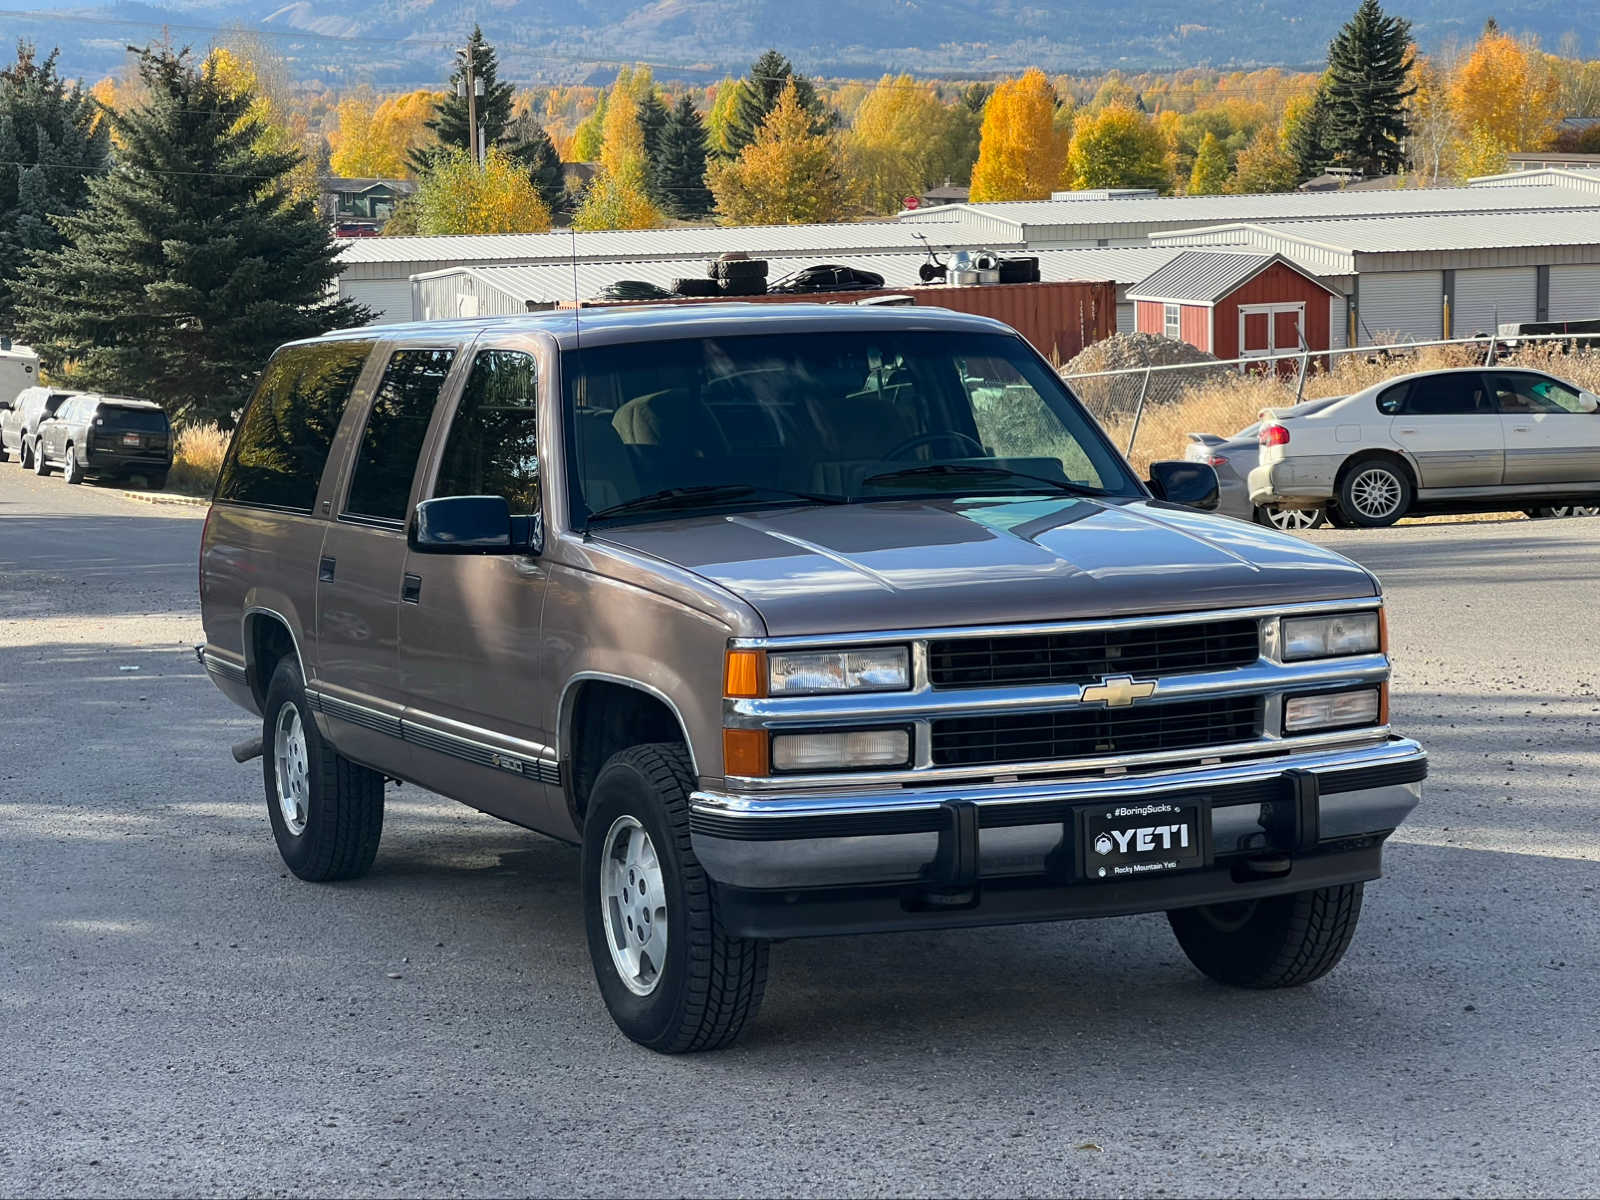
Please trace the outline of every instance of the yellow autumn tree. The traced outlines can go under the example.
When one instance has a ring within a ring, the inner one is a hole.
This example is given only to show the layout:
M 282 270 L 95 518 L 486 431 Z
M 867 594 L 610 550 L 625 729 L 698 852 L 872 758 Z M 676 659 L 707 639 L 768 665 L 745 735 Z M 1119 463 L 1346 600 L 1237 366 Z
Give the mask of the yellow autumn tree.
M 1476 123 L 1460 135 L 1451 147 L 1451 155 L 1462 178 L 1500 174 L 1508 169 L 1507 148 L 1488 127 Z
M 638 117 L 638 102 L 633 87 L 635 76 L 621 73 L 606 103 L 602 143 L 599 150 L 600 170 L 573 219 L 573 229 L 586 230 L 655 228 L 663 223 L 662 215 L 649 196 L 647 184 L 647 164 L 643 134 Z
M 464 149 L 454 148 L 442 153 L 433 168 L 420 181 L 418 191 L 406 207 L 414 217 L 416 233 L 425 235 L 547 232 L 551 225 L 551 215 L 525 169 L 491 146 L 481 167 L 473 163 Z
M 708 182 L 724 222 L 732 224 L 797 224 L 839 221 L 849 213 L 853 204 L 852 187 L 843 168 L 842 151 L 838 135 L 813 133 L 814 117 L 800 104 L 795 83 L 790 78 L 779 97 L 778 103 L 756 132 L 755 140 L 743 149 L 736 159 L 715 164 L 708 173 Z
M 310 130 L 307 115 L 288 104 L 287 66 L 270 51 L 247 36 L 234 45 L 214 48 L 205 63 L 222 85 L 237 95 L 249 96 L 251 102 L 241 123 L 253 121 L 260 127 L 256 146 L 265 153 L 298 153 L 302 159 L 289 175 L 291 196 L 295 200 L 316 200 L 320 194 L 315 150 L 320 139 Z
M 1551 138 L 1561 114 L 1561 87 L 1541 52 L 1505 34 L 1491 31 L 1483 36 L 1456 72 L 1451 87 L 1451 100 L 1458 126 L 1469 131 L 1477 127 L 1507 150 L 1533 150 L 1541 147 Z
M 1068 156 L 1068 165 L 1076 187 L 1087 189 L 1136 187 L 1170 191 L 1172 179 L 1167 159 L 1168 149 L 1164 137 L 1147 115 L 1121 104 L 1114 103 L 1097 112 L 1082 115 L 1075 125 Z
M 846 144 L 852 174 L 861 190 L 863 203 L 873 212 L 893 212 L 900 208 L 904 197 L 942 181 L 933 176 L 946 141 L 950 113 L 929 84 L 920 84 L 907 74 L 896 78 L 885 75 L 860 103 Z
M 1057 95 L 1042 71 L 1032 67 L 1018 79 L 1001 82 L 988 101 L 981 130 L 979 155 L 971 176 L 971 198 L 974 202 L 1048 198 L 1061 180 L 1067 156 L 1068 135 L 1056 122 Z
M 426 125 L 443 94 L 423 89 L 378 99 L 365 87 L 341 97 L 337 107 L 337 126 L 329 136 L 331 146 L 330 169 L 337 175 L 348 177 L 405 178 L 412 173 L 410 158 L 412 151 L 432 143 L 434 136 Z

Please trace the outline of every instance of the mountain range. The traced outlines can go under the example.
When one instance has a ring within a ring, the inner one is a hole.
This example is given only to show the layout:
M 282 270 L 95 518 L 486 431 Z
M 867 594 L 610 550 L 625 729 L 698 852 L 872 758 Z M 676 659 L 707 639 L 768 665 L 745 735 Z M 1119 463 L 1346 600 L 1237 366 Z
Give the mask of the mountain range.
M 382 88 L 437 83 L 447 71 L 451 50 L 477 21 L 500 52 L 503 77 L 522 84 L 608 81 L 619 62 L 656 63 L 656 76 L 707 80 L 742 71 L 759 52 L 772 45 L 787 53 L 801 69 L 821 76 L 872 78 L 888 70 L 968 78 L 1007 73 L 1033 63 L 1053 72 L 1139 71 L 1194 66 L 1316 66 L 1354 2 L 1306 8 L 1302 0 L 1146 0 L 1132 5 L 1085 0 L 486 0 L 288 0 L 175 0 L 164 7 L 135 1 L 91 8 L 79 0 L 0 0 L 0 37 L 29 37 L 43 46 L 61 45 L 63 70 L 92 78 L 120 64 L 127 46 L 162 37 L 203 47 L 220 29 L 243 28 L 268 34 L 298 75 L 340 86 L 366 82 Z M 1508 30 L 1534 33 L 1552 46 L 1562 34 L 1578 29 L 1584 54 L 1600 54 L 1594 27 L 1570 4 L 1547 0 L 1407 0 L 1390 8 L 1413 21 L 1416 38 L 1426 48 L 1473 40 L 1491 14 Z

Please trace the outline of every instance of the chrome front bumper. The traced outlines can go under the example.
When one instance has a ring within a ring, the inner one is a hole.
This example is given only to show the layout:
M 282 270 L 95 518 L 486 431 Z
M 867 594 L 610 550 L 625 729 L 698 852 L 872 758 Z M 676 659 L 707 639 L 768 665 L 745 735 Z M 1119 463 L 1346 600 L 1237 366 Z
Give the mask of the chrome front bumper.
M 1313 778 L 1315 788 L 1299 785 L 1302 806 L 1309 791 L 1314 811 L 1309 839 L 1293 849 L 1311 854 L 1396 828 L 1419 803 L 1428 756 L 1414 740 L 1391 738 L 1380 743 L 1143 774 L 1061 780 L 787 794 L 696 791 L 691 798 L 691 835 L 695 854 L 712 879 L 729 888 L 765 891 L 938 883 L 943 861 L 948 859 L 953 809 L 975 809 L 975 881 L 1051 876 L 1074 853 L 1074 809 L 1083 805 L 1203 796 L 1210 802 L 1212 852 L 1220 864 L 1230 857 L 1285 850 L 1271 841 L 1278 811 L 1286 804 L 1286 781 Z M 1180 891 L 1184 874 L 1169 877 Z

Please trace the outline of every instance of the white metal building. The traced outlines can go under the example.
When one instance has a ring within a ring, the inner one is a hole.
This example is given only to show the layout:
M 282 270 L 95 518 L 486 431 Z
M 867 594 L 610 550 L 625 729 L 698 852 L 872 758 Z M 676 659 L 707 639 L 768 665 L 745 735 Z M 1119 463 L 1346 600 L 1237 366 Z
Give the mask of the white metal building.
M 975 248 L 960 222 L 949 219 L 914 228 L 895 221 L 779 226 L 677 226 L 651 230 L 443 236 L 412 236 L 350 239 L 342 244 L 339 293 L 372 307 L 383 321 L 411 320 L 411 276 L 464 266 L 568 264 L 580 264 L 676 264 L 670 275 L 703 275 L 703 263 L 724 253 L 743 252 L 755 257 L 837 262 L 842 255 L 900 251 L 921 255 L 924 241 L 935 248 Z M 1020 249 L 1020 242 L 979 244 L 996 249 Z M 638 273 L 613 277 L 643 278 Z
M 1346 336 L 1355 345 L 1389 336 L 1422 340 L 1492 331 L 1501 322 L 1600 318 L 1600 209 L 1490 212 L 1293 222 L 1235 224 L 1154 235 L 1151 243 L 1166 246 L 1248 246 L 1282 255 L 1342 291 L 1347 298 Z
M 1570 193 L 1586 197 L 1584 202 L 1600 204 L 1600 166 L 1592 168 L 1552 167 L 1523 169 L 1495 175 L 1475 177 L 1469 181 L 1469 186 L 1474 188 L 1503 189 L 1507 188 L 1524 189 L 1532 185 L 1565 189 Z

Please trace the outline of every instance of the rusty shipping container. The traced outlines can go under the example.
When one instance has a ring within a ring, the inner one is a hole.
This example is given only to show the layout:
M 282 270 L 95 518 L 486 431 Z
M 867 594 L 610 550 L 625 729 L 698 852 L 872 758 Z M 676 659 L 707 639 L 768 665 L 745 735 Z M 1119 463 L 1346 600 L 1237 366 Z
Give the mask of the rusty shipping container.
M 997 319 L 1017 330 L 1046 357 L 1058 365 L 1067 362 L 1089 344 L 1110 336 L 1116 332 L 1116 285 L 1108 281 L 1057 282 L 952 286 L 940 285 L 812 295 L 771 294 L 733 299 L 755 303 L 821 303 L 852 304 L 859 300 L 890 295 L 907 295 L 920 307 L 939 307 Z M 649 301 L 584 301 L 582 308 L 640 304 L 700 304 L 726 302 L 717 298 L 684 298 Z M 569 301 L 560 307 L 574 307 Z

